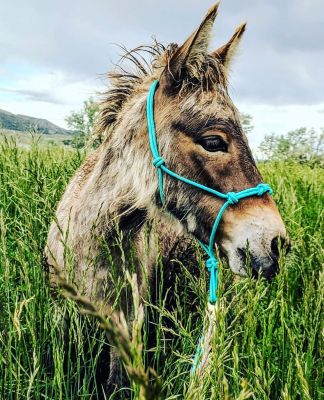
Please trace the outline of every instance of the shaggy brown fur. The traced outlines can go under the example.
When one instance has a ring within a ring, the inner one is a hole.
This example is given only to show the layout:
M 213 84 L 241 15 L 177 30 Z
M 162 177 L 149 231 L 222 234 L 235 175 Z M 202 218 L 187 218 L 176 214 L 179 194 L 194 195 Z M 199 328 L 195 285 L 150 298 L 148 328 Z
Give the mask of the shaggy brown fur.
M 241 26 L 226 45 L 209 54 L 208 49 L 210 34 L 218 6 L 214 5 L 209 11 L 198 29 L 180 46 L 172 44 L 165 48 L 157 42 L 152 46 L 141 47 L 125 54 L 124 58 L 135 65 L 136 73 L 121 69 L 109 74 L 111 87 L 103 97 L 97 131 L 103 139 L 102 143 L 87 159 L 71 180 L 57 208 L 56 217 L 49 230 L 47 252 L 49 264 L 66 271 L 73 265 L 74 281 L 88 296 L 110 302 L 114 300 L 114 282 L 110 271 L 114 263 L 120 273 L 135 264 L 138 276 L 141 296 L 145 298 L 155 274 L 157 256 L 161 254 L 167 272 L 172 260 L 178 257 L 187 262 L 194 258 L 193 236 L 208 243 L 210 231 L 222 201 L 181 182 L 165 177 L 164 184 L 166 203 L 162 206 L 159 199 L 156 172 L 152 164 L 146 124 L 146 101 L 148 90 L 154 79 L 160 80 L 154 103 L 156 128 L 160 152 L 171 170 L 223 192 L 237 191 L 254 186 L 262 180 L 256 167 L 240 124 L 239 115 L 228 94 L 227 87 L 227 68 L 245 27 Z M 219 229 L 217 240 L 235 273 L 245 274 L 245 266 L 238 254 L 239 248 L 244 248 L 247 241 L 251 242 L 250 250 L 258 269 L 267 271 L 273 263 L 270 247 L 272 238 L 279 234 L 284 237 L 284 228 L 273 200 L 267 196 L 248 199 L 227 210 Z M 227 151 L 207 152 L 200 144 L 204 137 L 211 135 L 223 141 Z M 116 360 L 112 359 L 109 386 L 115 382 Z M 124 254 L 115 244 L 120 236 Z M 145 52 L 153 57 L 149 64 L 144 57 Z M 102 250 L 103 245 L 109 248 L 109 258 Z M 131 248 L 136 253 L 130 260 Z M 159 246 L 155 237 L 161 238 Z M 55 273 L 51 281 L 55 285 Z
M 122 111 L 124 105 L 146 78 L 153 75 L 155 70 L 164 69 L 180 47 L 176 44 L 172 43 L 166 48 L 161 44 L 156 41 L 153 45 L 140 46 L 130 51 L 124 49 L 125 53 L 121 59 L 122 62 L 129 61 L 136 70 L 125 70 L 123 66 L 117 65 L 117 71 L 107 73 L 110 84 L 109 90 L 102 94 L 99 117 L 95 130 L 95 137 L 102 139 L 108 136 L 109 132 L 113 129 Z M 179 87 L 175 86 L 184 97 L 187 91 L 202 90 L 208 91 L 218 85 L 226 92 L 227 88 L 226 72 L 218 60 L 218 56 L 211 56 L 207 54 L 197 54 L 190 64 L 190 68 L 185 70 L 181 80 L 179 80 Z M 147 52 L 151 57 L 151 63 L 148 63 L 145 57 Z

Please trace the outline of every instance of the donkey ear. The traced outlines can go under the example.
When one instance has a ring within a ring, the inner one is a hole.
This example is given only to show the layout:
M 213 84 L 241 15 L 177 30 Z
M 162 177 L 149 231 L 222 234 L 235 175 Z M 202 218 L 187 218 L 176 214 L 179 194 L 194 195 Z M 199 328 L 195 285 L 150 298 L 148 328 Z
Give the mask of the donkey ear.
M 246 23 L 243 23 L 238 27 L 233 35 L 229 41 L 224 45 L 218 49 L 214 51 L 211 55 L 215 57 L 223 64 L 226 69 L 229 65 L 232 60 L 240 42 L 240 40 L 246 28 Z
M 206 54 L 207 52 L 210 39 L 210 36 L 214 21 L 216 17 L 219 3 L 217 3 L 209 9 L 204 19 L 196 31 L 191 34 L 188 38 L 175 52 L 168 61 L 168 64 L 163 74 L 170 74 L 173 81 L 176 80 L 180 80 L 183 71 L 187 65 L 189 65 L 192 60 L 200 54 Z

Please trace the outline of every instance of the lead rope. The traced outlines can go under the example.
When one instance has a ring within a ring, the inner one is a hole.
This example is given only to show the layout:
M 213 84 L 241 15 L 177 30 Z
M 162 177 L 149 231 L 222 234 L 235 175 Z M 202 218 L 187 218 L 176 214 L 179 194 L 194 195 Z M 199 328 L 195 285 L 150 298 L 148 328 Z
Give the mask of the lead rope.
M 211 314 L 209 319 L 211 322 L 217 300 L 218 278 L 218 261 L 215 255 L 214 250 L 215 236 L 222 217 L 225 211 L 228 206 L 237 204 L 241 199 L 253 196 L 262 196 L 266 193 L 272 194 L 273 192 L 269 184 L 261 183 L 254 187 L 237 192 L 229 192 L 225 194 L 182 176 L 167 168 L 164 159 L 160 156 L 156 136 L 154 118 L 154 96 L 159 80 L 155 80 L 150 87 L 147 99 L 147 118 L 149 142 L 153 160 L 153 164 L 157 170 L 158 176 L 158 183 L 161 201 L 164 205 L 165 198 L 163 190 L 163 173 L 165 173 L 173 178 L 207 192 L 226 201 L 220 209 L 215 219 L 210 236 L 208 246 L 205 243 L 199 242 L 208 257 L 205 263 L 207 269 L 209 273 L 209 303 L 208 310 Z M 194 373 L 197 367 L 202 365 L 201 360 L 208 355 L 204 350 L 207 346 L 202 346 L 205 340 L 203 335 L 197 347 L 196 353 L 194 357 L 191 371 Z M 208 336 L 212 337 L 212 328 L 211 323 L 207 330 Z

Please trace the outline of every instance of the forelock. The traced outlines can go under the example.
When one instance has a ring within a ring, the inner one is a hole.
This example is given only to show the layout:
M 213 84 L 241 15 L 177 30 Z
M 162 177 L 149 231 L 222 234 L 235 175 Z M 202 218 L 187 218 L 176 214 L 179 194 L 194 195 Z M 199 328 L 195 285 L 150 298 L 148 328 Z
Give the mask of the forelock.
M 107 90 L 101 94 L 99 117 L 97 123 L 96 128 L 95 137 L 103 139 L 115 126 L 123 106 L 141 84 L 150 77 L 158 78 L 168 65 L 173 55 L 178 48 L 177 44 L 172 43 L 166 47 L 156 41 L 151 45 L 147 45 L 141 46 L 129 51 L 122 47 L 123 55 L 113 71 L 107 74 L 109 84 Z M 221 63 L 213 56 L 206 54 L 197 54 L 186 67 L 183 72 L 182 80 L 173 82 L 180 95 L 185 95 L 189 92 L 204 91 L 215 91 L 227 92 L 227 83 L 225 71 Z

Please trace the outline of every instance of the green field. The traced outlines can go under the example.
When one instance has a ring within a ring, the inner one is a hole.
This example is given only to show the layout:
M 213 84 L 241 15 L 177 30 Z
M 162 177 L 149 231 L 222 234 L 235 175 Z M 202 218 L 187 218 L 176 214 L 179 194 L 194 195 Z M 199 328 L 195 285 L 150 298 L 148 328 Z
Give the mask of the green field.
M 275 196 L 292 240 L 292 251 L 288 257 L 281 256 L 279 275 L 270 283 L 249 278 L 236 280 L 223 263 L 220 278 L 220 293 L 222 305 L 218 313 L 210 367 L 203 372 L 199 380 L 192 381 L 189 392 L 191 358 L 201 332 L 206 301 L 206 277 L 203 272 L 201 278 L 190 275 L 183 265 L 183 279 L 178 284 L 186 291 L 194 291 L 197 299 L 197 311 L 192 315 L 184 294 L 175 297 L 178 303 L 177 312 L 171 316 L 165 315 L 162 298 L 156 308 L 158 337 L 161 343 L 151 350 L 154 356 L 154 364 L 162 385 L 162 399 L 177 399 L 191 398 L 202 399 L 323 399 L 322 328 L 323 287 L 324 283 L 322 270 L 323 196 L 324 178 L 323 169 L 293 164 L 269 164 L 260 165 L 266 182 L 276 189 Z M 43 252 L 46 240 L 47 230 L 57 203 L 70 177 L 83 160 L 84 155 L 70 148 L 58 147 L 39 147 L 36 142 L 28 149 L 18 147 L 13 141 L 3 140 L 0 144 L 0 399 L 83 399 L 96 398 L 97 389 L 93 384 L 93 375 L 97 360 L 90 348 L 97 346 L 100 352 L 101 341 L 93 333 L 101 329 L 95 321 L 80 314 L 72 300 L 61 299 L 57 305 L 51 297 L 44 268 Z M 70 342 L 64 347 L 68 357 L 64 357 L 63 335 L 60 318 L 66 310 L 71 315 Z M 144 361 L 147 357 L 147 330 L 143 325 Z M 171 317 L 175 328 L 168 332 L 163 323 Z M 163 339 L 166 335 L 173 340 L 166 350 Z M 135 384 L 133 398 L 139 398 Z M 72 355 L 74 347 L 79 351 Z M 81 331 L 88 331 L 83 337 Z
M 44 134 L 25 132 L 10 130 L 4 130 L 0 129 L 0 143 L 4 141 L 6 138 L 15 140 L 19 147 L 23 147 L 27 149 L 30 148 L 31 144 L 36 141 L 43 147 L 49 147 L 62 146 L 64 141 L 71 140 L 73 137 L 73 135 L 61 134 Z

